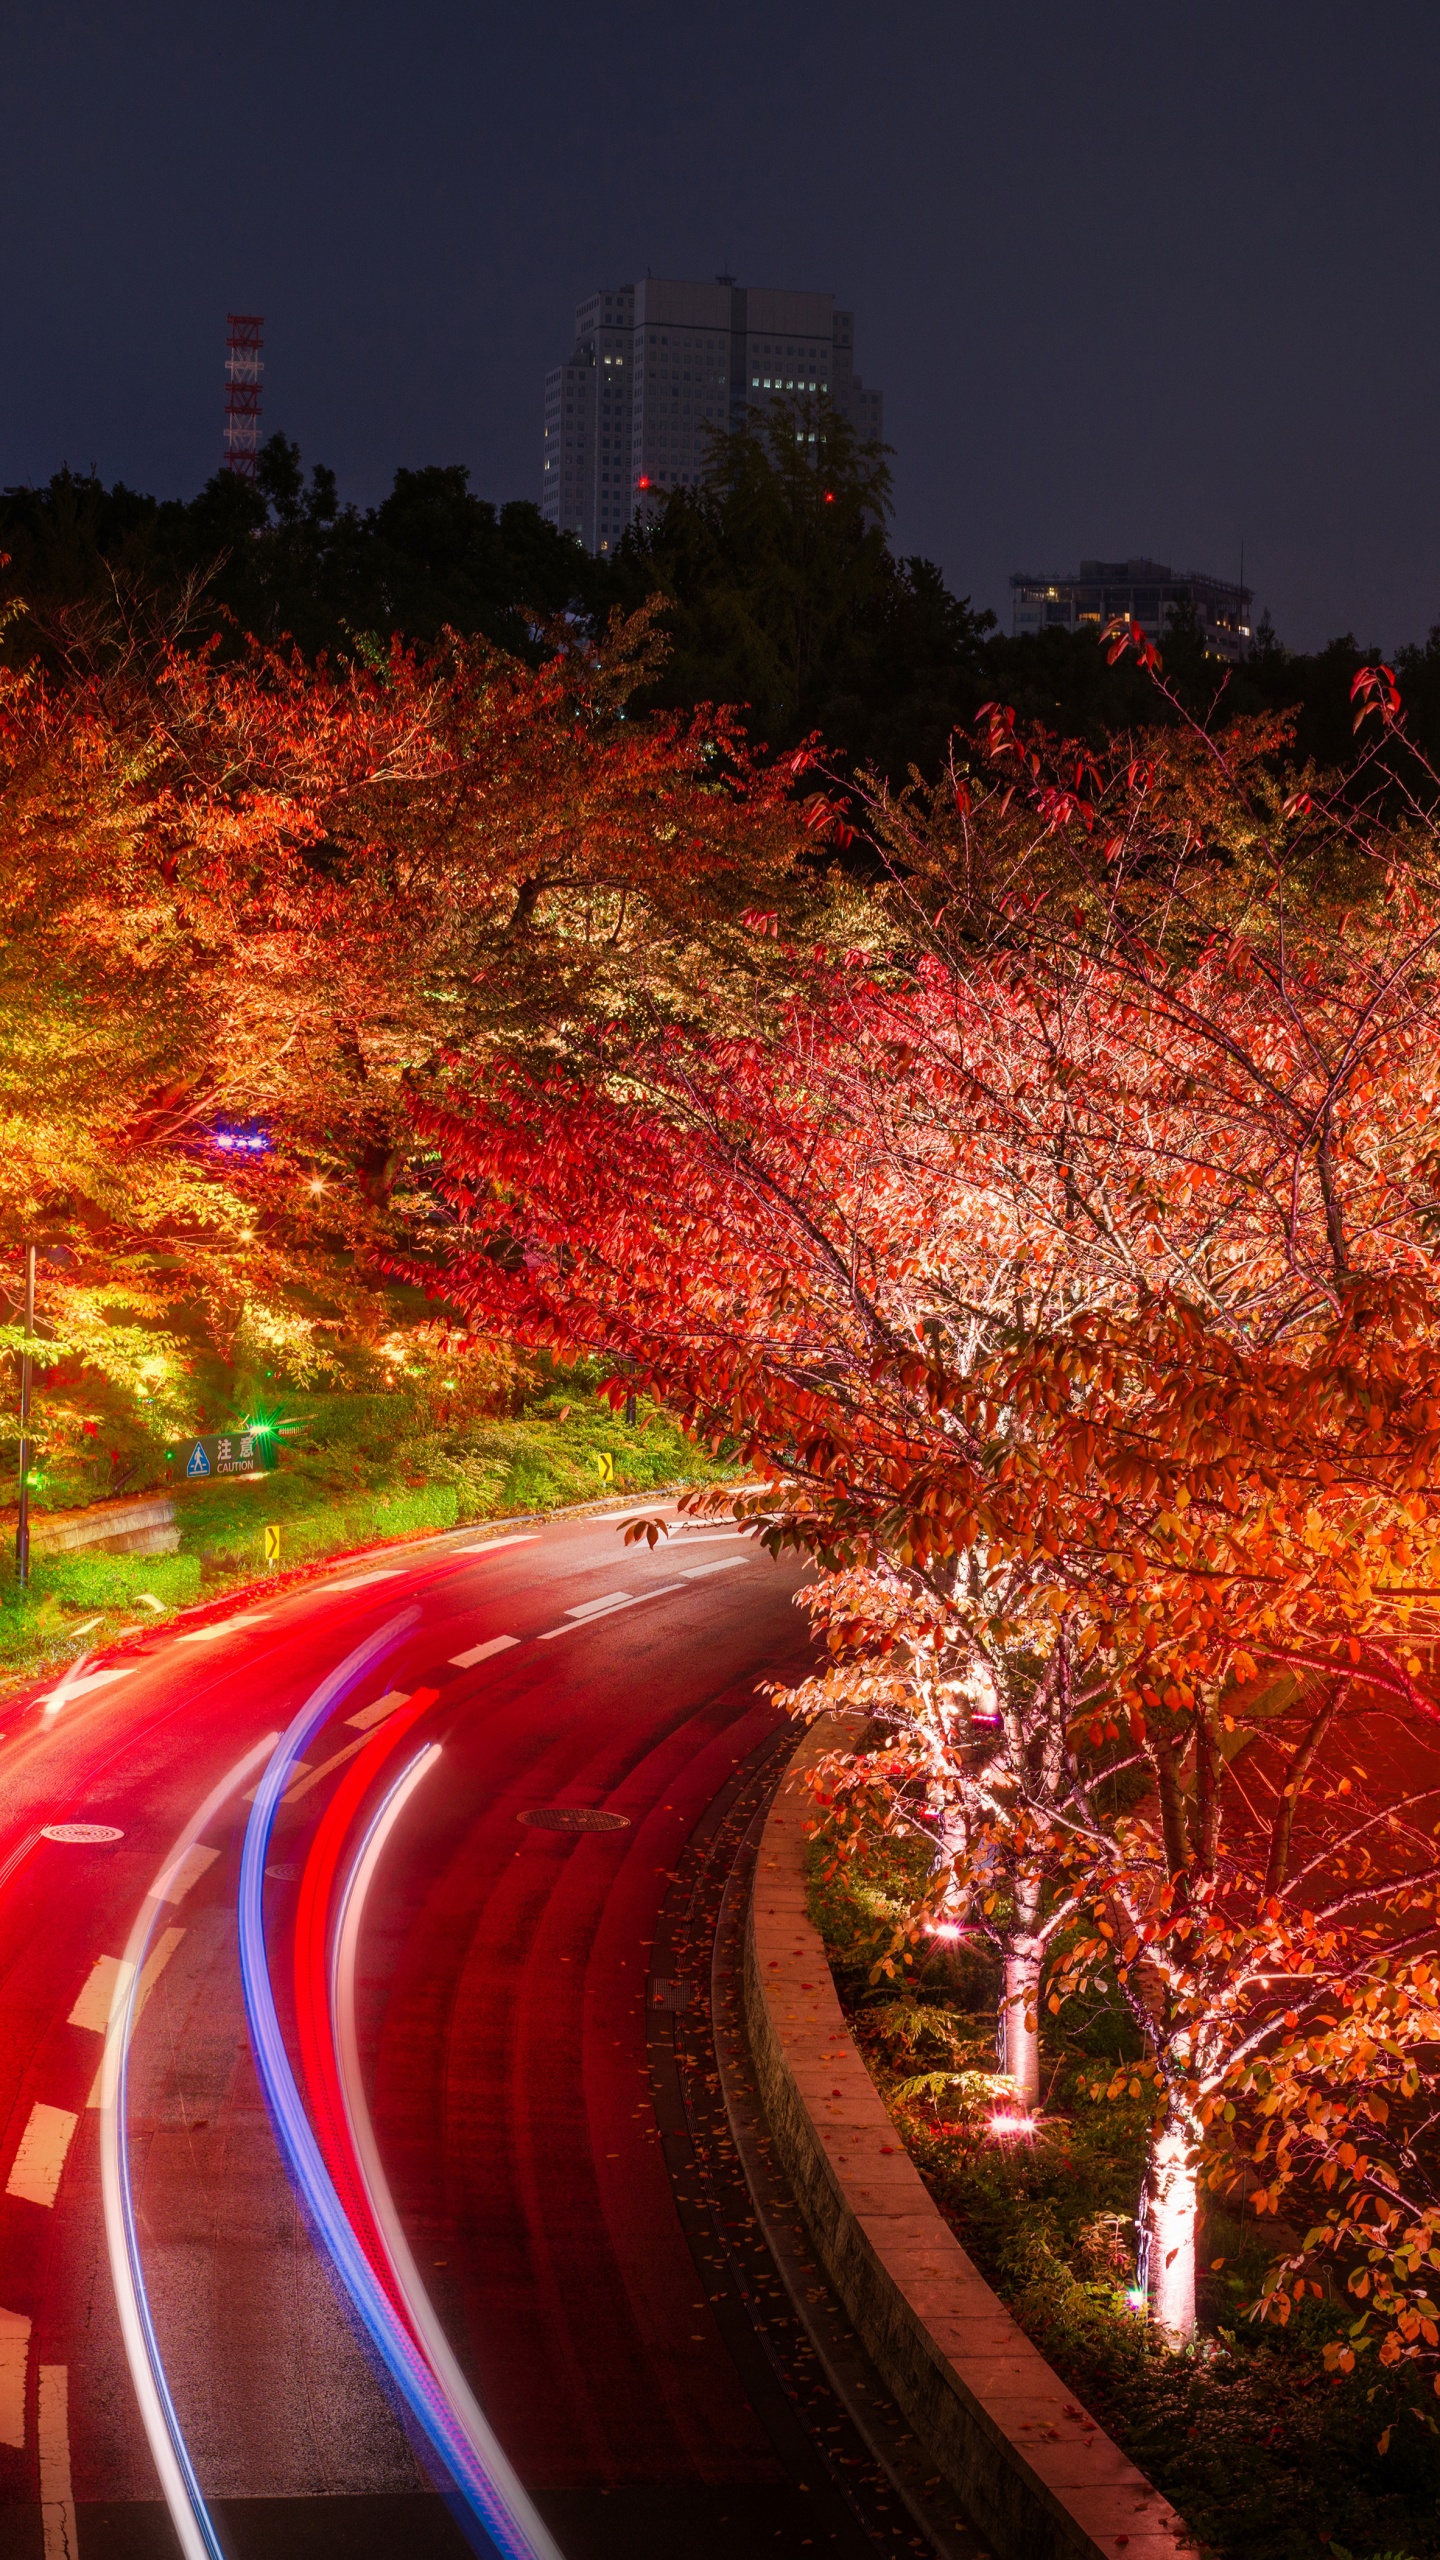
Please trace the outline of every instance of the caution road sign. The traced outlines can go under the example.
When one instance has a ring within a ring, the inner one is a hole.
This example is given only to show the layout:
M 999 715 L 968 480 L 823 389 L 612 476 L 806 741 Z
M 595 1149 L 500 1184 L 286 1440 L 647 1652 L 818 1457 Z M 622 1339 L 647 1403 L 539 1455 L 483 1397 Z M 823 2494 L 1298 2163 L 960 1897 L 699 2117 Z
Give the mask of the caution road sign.
M 175 1456 L 188 1480 L 256 1474 L 275 1469 L 278 1462 L 278 1443 L 274 1430 L 236 1432 L 200 1437 L 179 1445 Z
M 264 1527 L 264 1559 L 267 1564 L 278 1564 L 280 1553 L 280 1525 L 271 1523 Z

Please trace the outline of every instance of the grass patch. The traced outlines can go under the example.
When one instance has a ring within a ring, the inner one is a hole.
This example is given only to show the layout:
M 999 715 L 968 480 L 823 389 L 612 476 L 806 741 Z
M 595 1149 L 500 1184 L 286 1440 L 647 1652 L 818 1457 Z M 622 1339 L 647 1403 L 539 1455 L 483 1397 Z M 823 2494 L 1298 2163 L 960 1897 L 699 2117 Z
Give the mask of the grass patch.
M 121 1557 L 83 1551 L 33 1559 L 30 1588 L 19 1592 L 10 1557 L 0 1569 L 0 1670 L 14 1678 L 32 1676 L 112 1638 L 122 1628 L 159 1620 L 147 1597 L 168 1612 L 252 1579 L 264 1569 L 264 1530 L 272 1522 L 281 1528 L 281 1571 L 338 1553 L 520 1514 L 542 1514 L 610 1494 L 640 1497 L 667 1485 L 714 1480 L 722 1474 L 661 1411 L 642 1402 L 629 1426 L 575 1373 L 542 1383 L 514 1416 L 438 1418 L 432 1404 L 397 1393 L 294 1395 L 283 1408 L 285 1433 L 278 1470 L 258 1482 L 224 1480 L 174 1485 L 180 1534 L 178 1554 Z
M 827 1881 L 823 1843 L 811 1848 L 810 1901 L 852 2029 L 909 2152 L 962 2244 L 1066 2383 L 1176 2506 L 1216 2560 L 1440 2560 L 1440 2444 L 1429 2377 L 1368 2370 L 1333 2380 L 1322 2371 L 1321 2345 L 1350 2325 L 1354 2304 L 1312 2303 L 1282 2332 L 1247 2319 L 1268 2258 L 1259 2232 L 1232 2212 L 1209 2212 L 1200 2261 L 1225 2260 L 1203 2280 L 1204 2341 L 1194 2353 L 1173 2354 L 1126 2302 L 1145 2145 L 1144 2107 L 1091 2101 L 1085 2092 L 1095 2059 L 1133 2050 L 1133 2030 L 1121 2012 L 1098 2002 L 1044 2037 L 1042 2128 L 1032 2140 L 996 2139 L 987 2122 L 994 2102 L 997 1969 L 983 1954 L 940 1952 L 910 1982 L 871 1984 L 870 1971 L 919 1882 L 915 1854 L 878 1841 Z

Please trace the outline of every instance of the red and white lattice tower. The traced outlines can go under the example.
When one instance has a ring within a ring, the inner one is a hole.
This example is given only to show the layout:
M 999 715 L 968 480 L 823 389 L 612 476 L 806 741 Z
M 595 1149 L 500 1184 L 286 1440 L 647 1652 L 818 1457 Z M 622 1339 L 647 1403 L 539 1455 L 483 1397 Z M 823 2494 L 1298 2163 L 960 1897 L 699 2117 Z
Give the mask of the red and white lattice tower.
M 264 367 L 261 355 L 263 344 L 263 316 L 227 314 L 227 381 L 224 467 L 250 480 L 255 480 L 260 437 L 261 396 Z

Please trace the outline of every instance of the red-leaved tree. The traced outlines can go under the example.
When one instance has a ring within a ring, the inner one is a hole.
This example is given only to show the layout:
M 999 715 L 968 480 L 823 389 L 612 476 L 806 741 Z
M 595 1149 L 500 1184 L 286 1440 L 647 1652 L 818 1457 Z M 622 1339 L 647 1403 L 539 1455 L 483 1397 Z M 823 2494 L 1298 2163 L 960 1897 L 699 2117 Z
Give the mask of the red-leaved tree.
M 1194 2181 L 1209 2099 L 1228 2073 L 1276 2050 L 1297 1984 L 1311 2008 L 1354 1972 L 1355 1944 L 1404 1948 L 1400 1904 L 1327 1904 L 1327 1927 L 1304 1897 L 1317 1856 L 1342 1877 L 1348 1815 L 1293 1866 L 1294 1818 L 1260 1826 L 1246 1795 L 1255 1752 L 1277 1769 L 1281 1804 L 1326 1786 L 1361 1682 L 1366 1712 L 1428 1718 L 1436 1559 L 1430 1488 L 1440 1399 L 1432 1328 L 1436 915 L 1425 846 L 1269 780 L 1272 735 L 1162 743 L 1148 759 L 1078 760 L 1066 782 L 1003 721 L 944 798 L 876 810 L 897 867 L 883 967 L 822 962 L 777 1029 L 718 1040 L 624 1032 L 582 1074 L 457 1071 L 449 1104 L 424 1108 L 464 1231 L 447 1286 L 484 1321 L 559 1346 L 602 1346 L 765 1472 L 770 1538 L 806 1545 L 823 1562 L 900 1580 L 912 1762 L 894 1763 L 894 1688 L 886 1708 L 871 1634 L 890 1599 L 842 1600 L 835 1695 L 868 1681 L 890 1729 L 888 1783 L 910 1817 L 930 1822 L 950 1903 L 1006 1889 L 1007 1958 L 1038 1971 L 1036 1912 L 1084 1894 L 1103 1917 L 1097 1944 L 1183 1948 L 1225 1875 L 1226 1908 L 1182 1982 L 1155 1956 L 1127 1969 L 1157 2071 L 1151 2183 L 1164 2248 L 1151 2252 L 1156 2310 L 1178 2335 L 1193 2318 Z M 1095 1776 L 1129 1769 L 1143 1790 L 1123 1839 L 1174 1921 L 1121 1910 L 1120 1832 L 1096 1814 Z M 1302 1952 L 1283 1995 L 1262 1988 L 1254 1950 L 1278 1931 Z M 975 1701 L 994 1695 L 1007 1764 L 977 1744 Z M 1277 1714 L 1275 1682 L 1292 1682 L 1299 1718 Z

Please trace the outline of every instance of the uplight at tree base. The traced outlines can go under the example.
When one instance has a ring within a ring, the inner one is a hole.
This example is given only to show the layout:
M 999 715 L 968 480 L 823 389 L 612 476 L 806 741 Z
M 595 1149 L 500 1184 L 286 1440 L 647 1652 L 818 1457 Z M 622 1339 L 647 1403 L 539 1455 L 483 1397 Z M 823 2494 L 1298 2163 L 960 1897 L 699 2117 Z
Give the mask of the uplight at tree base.
M 1037 2120 L 1031 2116 L 1016 2112 L 996 2112 L 989 2119 L 989 2131 L 998 2138 L 1032 2138 L 1037 2130 Z

